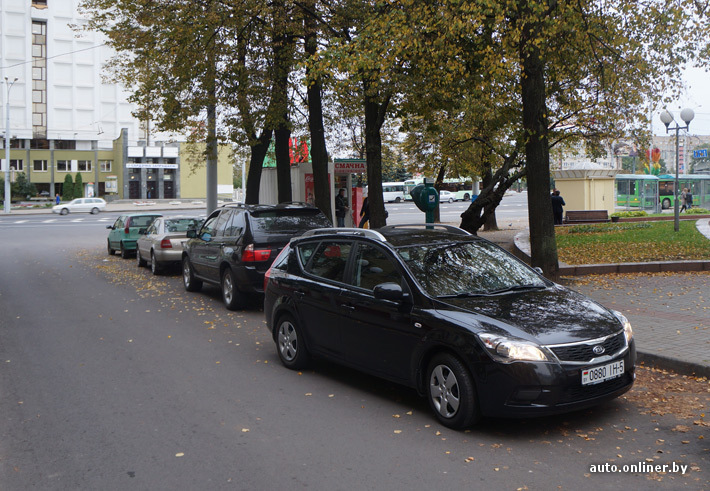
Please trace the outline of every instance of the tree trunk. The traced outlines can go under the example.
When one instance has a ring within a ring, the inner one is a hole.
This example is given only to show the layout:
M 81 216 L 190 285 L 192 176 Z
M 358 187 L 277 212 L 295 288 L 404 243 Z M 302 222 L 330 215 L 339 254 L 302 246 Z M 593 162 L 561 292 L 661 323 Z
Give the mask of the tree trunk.
M 539 50 L 530 43 L 523 43 L 521 54 L 524 71 L 521 82 L 521 92 L 523 111 L 523 127 L 526 133 L 526 142 L 525 146 L 528 186 L 528 201 L 531 253 L 531 266 L 542 268 L 545 276 L 555 282 L 559 277 L 559 268 L 549 187 L 550 183 L 548 129 L 547 112 L 545 94 L 544 64 L 540 57 Z
M 442 186 L 446 171 L 446 165 L 442 165 L 439 170 L 435 179 L 434 186 L 438 194 L 440 191 Z M 434 211 L 434 223 L 441 223 L 441 203 L 440 203 Z
M 309 116 L 309 127 L 311 138 L 311 159 L 313 171 L 315 205 L 330 219 L 332 219 L 331 198 L 331 187 L 328 176 L 328 157 L 324 129 L 322 103 L 322 86 L 320 77 L 313 77 L 308 64 L 306 71 L 307 89 L 307 97 Z M 310 15 L 306 14 L 304 19 L 305 31 L 305 50 L 311 59 L 315 59 L 318 55 L 317 44 L 317 33 L 316 20 Z M 311 9 L 315 10 L 315 0 L 308 0 L 305 4 Z
M 368 199 L 370 214 L 370 225 L 372 229 L 386 226 L 385 211 L 382 190 L 382 143 L 380 130 L 383 124 L 389 97 L 385 103 L 378 103 L 375 98 L 369 95 L 369 84 L 364 80 L 365 130 L 365 138 L 368 186 Z
M 249 169 L 247 177 L 245 204 L 259 204 L 260 184 L 264 159 L 269 148 L 272 136 L 272 130 L 265 128 L 257 139 L 254 135 L 252 140 L 257 142 L 251 145 L 251 151 Z
M 277 171 L 277 194 L 279 203 L 292 201 L 289 142 L 291 135 L 289 117 L 288 79 L 291 68 L 293 51 L 292 47 L 293 41 L 288 23 L 289 19 L 284 0 L 275 0 L 273 3 L 274 13 L 273 56 L 273 108 L 274 112 L 272 115 L 275 126 L 274 136 L 275 140 L 275 151 Z
M 495 207 L 492 212 L 485 217 L 485 221 L 483 229 L 485 231 L 494 231 L 499 230 L 498 226 L 495 211 Z M 488 165 L 483 175 L 482 180 L 482 184 L 484 188 L 485 188 L 494 184 L 493 175 L 490 165 Z M 504 194 L 507 189 L 504 189 L 500 195 L 501 201 Z M 496 204 L 496 208 L 500 202 L 499 200 Z

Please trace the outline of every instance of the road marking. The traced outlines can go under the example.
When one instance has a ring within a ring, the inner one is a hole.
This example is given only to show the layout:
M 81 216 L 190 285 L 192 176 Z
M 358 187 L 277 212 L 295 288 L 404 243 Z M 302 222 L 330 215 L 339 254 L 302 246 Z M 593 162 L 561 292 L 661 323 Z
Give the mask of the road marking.
M 48 219 L 50 220 L 45 220 L 40 223 L 51 223 L 56 221 L 56 219 Z
M 27 220 L 21 220 L 17 221 L 13 222 L 13 223 L 18 224 L 25 223 L 29 221 Z
M 82 218 L 78 218 L 80 219 L 76 219 L 70 220 L 73 222 L 81 222 L 85 220 Z

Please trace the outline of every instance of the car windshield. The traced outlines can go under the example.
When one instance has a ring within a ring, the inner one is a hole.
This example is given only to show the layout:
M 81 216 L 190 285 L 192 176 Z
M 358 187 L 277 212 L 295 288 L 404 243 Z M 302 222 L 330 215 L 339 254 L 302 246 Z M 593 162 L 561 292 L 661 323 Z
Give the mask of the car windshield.
M 436 297 L 449 296 L 467 296 L 493 294 L 528 288 L 546 288 L 545 282 L 524 264 L 508 255 L 505 251 L 490 243 L 482 241 L 410 246 L 401 247 L 397 250 L 423 288 L 431 295 Z
M 253 212 L 251 218 L 251 224 L 254 232 L 274 234 L 291 234 L 301 232 L 308 229 L 315 228 L 329 227 L 332 226 L 325 216 L 317 209 L 295 209 L 293 210 L 274 210 Z
M 179 232 L 184 233 L 191 229 L 199 229 L 202 223 L 202 220 L 198 218 L 177 218 L 173 219 L 165 219 L 165 228 L 166 232 Z

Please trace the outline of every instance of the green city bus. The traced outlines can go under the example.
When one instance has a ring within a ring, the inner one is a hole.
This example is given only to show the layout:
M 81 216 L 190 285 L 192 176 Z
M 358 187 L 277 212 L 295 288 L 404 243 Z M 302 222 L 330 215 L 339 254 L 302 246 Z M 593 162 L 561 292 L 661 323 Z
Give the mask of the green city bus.
M 667 174 L 659 176 L 628 174 L 620 174 L 615 177 L 616 183 L 616 206 L 624 209 L 636 208 L 654 212 L 660 209 L 671 209 L 674 205 L 675 176 Z M 679 195 L 684 188 L 688 188 L 693 196 L 693 207 L 710 208 L 710 175 L 693 174 L 679 176 Z

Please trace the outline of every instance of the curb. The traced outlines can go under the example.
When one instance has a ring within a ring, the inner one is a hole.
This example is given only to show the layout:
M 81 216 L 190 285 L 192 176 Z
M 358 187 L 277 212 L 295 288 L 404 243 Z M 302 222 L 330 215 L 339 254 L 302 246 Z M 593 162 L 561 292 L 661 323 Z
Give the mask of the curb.
M 637 359 L 636 366 L 644 365 L 643 366 L 672 371 L 678 374 L 690 376 L 710 378 L 710 367 L 696 363 L 690 362 L 648 352 L 640 351 L 637 348 Z

